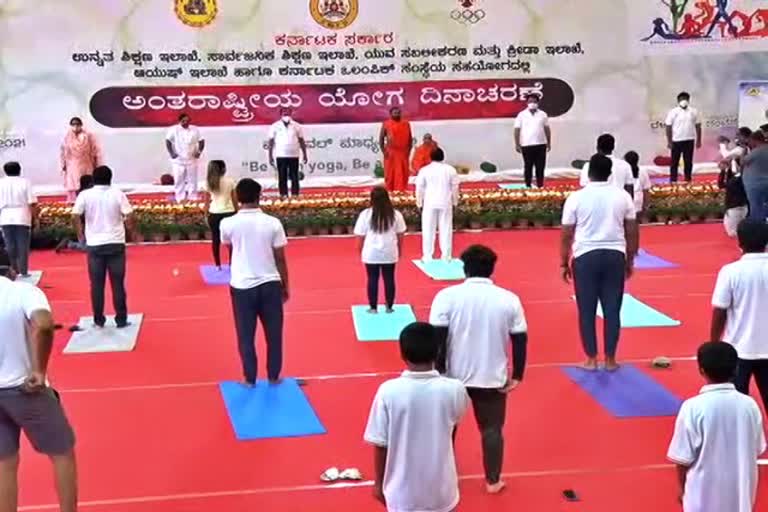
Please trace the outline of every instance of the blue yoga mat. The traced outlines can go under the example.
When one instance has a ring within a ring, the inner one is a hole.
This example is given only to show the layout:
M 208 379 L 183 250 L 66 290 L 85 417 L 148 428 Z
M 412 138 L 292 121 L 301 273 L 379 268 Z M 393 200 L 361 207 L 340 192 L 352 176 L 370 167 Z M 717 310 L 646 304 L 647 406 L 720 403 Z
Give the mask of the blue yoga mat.
M 526 189 L 526 185 L 522 183 L 508 183 L 504 184 L 498 184 L 499 188 L 507 190 L 517 190 Z
M 412 323 L 416 322 L 416 317 L 410 305 L 395 305 L 393 313 L 387 314 L 384 307 L 378 307 L 378 313 L 374 314 L 367 312 L 368 306 L 352 306 L 352 313 L 357 339 L 364 342 L 381 341 L 389 341 L 398 340 L 401 332 L 403 328 Z
M 651 181 L 653 185 L 665 185 L 670 183 L 670 178 L 668 177 L 655 177 L 657 178 L 652 178 Z
M 251 388 L 235 382 L 225 382 L 220 384 L 220 391 L 237 439 L 242 441 L 249 440 L 306 436 L 324 434 L 326 430 L 315 413 L 307 398 L 295 379 L 285 379 L 280 384 L 271 385 L 265 381 L 258 381 L 255 387 Z
M 654 255 L 642 249 L 641 248 L 635 259 L 634 265 L 636 269 L 667 269 L 680 267 L 676 264 Z
M 622 418 L 676 416 L 683 401 L 653 379 L 632 365 L 624 365 L 615 372 L 597 371 L 589 371 L 575 367 L 567 367 L 563 368 L 564 373 L 575 383 L 586 392 L 613 416 Z
M 200 273 L 204 282 L 209 285 L 229 285 L 231 276 L 229 266 L 222 266 L 221 272 L 214 265 L 202 265 L 200 268 Z
M 465 274 L 463 268 L 463 261 L 456 259 L 450 261 L 438 260 L 433 260 L 426 262 L 422 260 L 413 260 L 413 263 L 429 277 L 434 280 L 445 281 L 456 281 L 465 279 Z
M 675 327 L 681 325 L 681 322 L 673 319 L 638 300 L 628 294 L 624 294 L 623 302 L 621 312 L 621 326 L 625 328 L 656 327 Z M 599 303 L 597 313 L 601 318 L 604 317 L 601 305 Z

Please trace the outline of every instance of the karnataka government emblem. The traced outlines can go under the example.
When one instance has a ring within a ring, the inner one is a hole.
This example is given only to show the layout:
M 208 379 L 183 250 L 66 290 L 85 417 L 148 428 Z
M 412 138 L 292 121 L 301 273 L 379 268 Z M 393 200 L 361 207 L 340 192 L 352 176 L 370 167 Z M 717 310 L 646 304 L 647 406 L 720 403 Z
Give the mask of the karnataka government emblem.
M 473 25 L 479 22 L 485 18 L 486 12 L 477 6 L 482 0 L 458 0 L 458 7 L 451 12 L 450 16 L 455 21 L 466 25 L 469 24 Z
M 180 21 L 191 27 L 200 28 L 204 27 L 212 23 L 218 13 L 217 0 L 174 0 L 175 12 Z
M 746 93 L 746 95 L 752 97 L 756 97 L 761 95 L 761 92 L 760 88 L 755 87 L 749 88 Z
M 314 20 L 319 24 L 327 29 L 338 30 L 349 27 L 356 19 L 359 13 L 359 5 L 358 0 L 310 0 L 310 12 Z

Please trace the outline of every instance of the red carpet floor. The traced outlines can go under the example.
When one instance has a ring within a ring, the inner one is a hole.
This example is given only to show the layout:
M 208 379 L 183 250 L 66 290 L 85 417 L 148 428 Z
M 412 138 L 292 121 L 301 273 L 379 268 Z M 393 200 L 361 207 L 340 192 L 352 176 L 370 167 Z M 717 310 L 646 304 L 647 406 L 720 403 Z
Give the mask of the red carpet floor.
M 376 511 L 381 509 L 370 497 L 370 484 L 341 488 L 323 488 L 317 477 L 329 466 L 358 467 L 366 477 L 371 477 L 371 449 L 361 440 L 369 405 L 377 386 L 390 374 L 402 369 L 395 343 L 357 343 L 348 308 L 364 302 L 364 272 L 350 238 L 292 240 L 288 250 L 293 296 L 287 307 L 285 375 L 309 378 L 306 394 L 328 431 L 328 435 L 252 442 L 236 442 L 216 383 L 241 377 L 227 289 L 203 285 L 197 267 L 209 261 L 209 246 L 202 244 L 130 247 L 128 285 L 130 310 L 146 314 L 136 351 L 127 354 L 61 355 L 69 333 L 59 332 L 51 372 L 77 431 L 83 510 L 97 512 L 233 512 Z M 479 437 L 470 415 L 460 427 L 457 454 L 462 483 L 462 511 L 511 510 L 550 512 L 677 511 L 675 473 L 665 458 L 674 418 L 615 419 L 565 377 L 559 365 L 581 361 L 575 306 L 558 273 L 558 234 L 557 230 L 463 233 L 456 236 L 457 251 L 477 241 L 493 246 L 501 255 L 495 281 L 522 296 L 530 325 L 530 365 L 525 382 L 510 398 L 506 437 L 505 472 L 510 489 L 493 498 L 483 493 Z M 694 395 L 702 384 L 693 360 L 678 360 L 669 371 L 651 371 L 647 362 L 657 355 L 688 359 L 708 334 L 709 298 L 718 268 L 740 254 L 719 225 L 648 227 L 642 231 L 644 249 L 681 265 L 680 269 L 639 271 L 629 284 L 631 294 L 684 323 L 682 327 L 624 330 L 619 355 L 635 362 L 681 398 Z M 46 271 L 41 285 L 52 300 L 58 321 L 68 326 L 89 309 L 84 255 L 35 253 L 32 267 Z M 20 510 L 57 510 L 48 461 L 23 446 Z M 428 280 L 408 261 L 418 255 L 420 238 L 407 237 L 403 262 L 398 269 L 398 302 L 412 304 L 420 318 L 426 319 L 432 297 L 444 285 Z M 574 489 L 583 501 L 569 505 L 560 496 L 563 489 Z M 759 507 L 768 507 L 768 487 L 762 486 Z

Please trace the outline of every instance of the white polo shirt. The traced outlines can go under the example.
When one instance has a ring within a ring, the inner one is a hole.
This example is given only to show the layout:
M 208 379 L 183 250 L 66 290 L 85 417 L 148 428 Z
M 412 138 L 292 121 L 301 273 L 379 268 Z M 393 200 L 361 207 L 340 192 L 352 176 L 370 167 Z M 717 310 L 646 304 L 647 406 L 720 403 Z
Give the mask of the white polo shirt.
M 514 128 L 520 130 L 520 144 L 522 147 L 542 145 L 546 145 L 547 141 L 545 128 L 549 126 L 548 117 L 546 113 L 539 109 L 534 112 L 527 108 L 519 113 L 515 119 Z
M 453 166 L 440 162 L 432 162 L 424 167 L 420 170 L 416 179 L 416 197 L 417 205 L 426 209 L 449 209 L 458 204 L 459 194 L 459 179 L 457 171 Z
M 10 388 L 21 386 L 29 375 L 31 367 L 27 344 L 29 322 L 33 313 L 37 311 L 51 311 L 50 305 L 44 293 L 39 289 L 27 283 L 12 281 L 4 277 L 0 277 L 0 389 Z
M 179 123 L 168 130 L 166 136 L 166 140 L 170 142 L 175 152 L 178 156 L 176 160 L 182 162 L 189 162 L 196 159 L 194 155 L 199 148 L 200 143 L 203 139 L 199 130 L 196 126 L 191 125 L 184 129 Z
M 607 182 L 622 190 L 626 187 L 634 187 L 635 182 L 631 167 L 627 162 L 612 155 L 608 155 L 612 163 L 611 174 Z M 590 183 L 589 175 L 590 165 L 588 161 L 581 170 L 580 179 L 580 184 L 583 188 Z
M 361 254 L 362 262 L 366 264 L 395 264 L 399 259 L 398 240 L 398 236 L 406 232 L 407 228 L 403 215 L 399 211 L 395 210 L 394 215 L 394 221 L 387 231 L 379 233 L 373 230 L 371 226 L 371 221 L 373 210 L 369 207 L 359 215 L 354 228 L 354 235 L 364 237 L 362 253 Z
M 284 247 L 288 244 L 282 223 L 276 218 L 266 214 L 260 209 L 241 209 L 234 216 L 223 219 L 220 226 L 222 242 L 232 245 L 233 250 L 231 264 L 231 287 L 238 289 L 250 289 L 269 282 L 281 282 L 281 277 L 278 271 L 273 250 Z
M 8 176 L 0 179 L 0 226 L 30 226 L 32 219 L 30 205 L 37 204 L 37 199 L 28 180 L 24 178 L 15 176 Z
M 753 512 L 758 482 L 758 472 L 757 459 L 766 449 L 761 411 L 753 399 L 736 391 L 734 384 L 704 385 L 699 395 L 684 402 L 678 414 L 674 433 L 667 456 L 673 462 L 690 467 L 684 492 L 683 510 L 693 512 Z
M 673 142 L 691 141 L 696 140 L 696 126 L 701 123 L 698 110 L 689 106 L 688 108 L 684 109 L 678 106 L 670 111 L 667 116 L 665 125 L 672 128 L 672 138 Z
M 132 213 L 132 208 L 125 194 L 119 189 L 109 186 L 94 186 L 93 188 L 82 191 L 77 197 L 72 210 L 73 214 L 78 216 L 85 215 L 85 237 L 87 246 L 99 246 L 113 244 L 126 244 L 126 235 L 124 223 L 126 216 Z
M 741 359 L 753 360 L 758 359 L 768 359 L 768 253 L 743 255 L 740 260 L 724 266 L 719 273 L 712 298 L 712 305 L 716 308 L 727 310 L 727 322 L 723 341 L 730 343 L 735 347 Z
M 286 125 L 281 119 L 270 126 L 269 133 L 269 139 L 274 141 L 274 157 L 279 158 L 298 158 L 301 153 L 301 149 L 299 140 L 304 138 L 303 130 L 302 126 L 292 120 Z
M 626 239 L 624 225 L 624 221 L 637 219 L 633 199 L 626 191 L 618 189 L 607 182 L 591 182 L 584 188 L 571 194 L 567 199 L 563 208 L 562 225 L 567 226 L 575 226 L 575 234 L 572 257 L 576 258 L 594 250 L 605 249 L 618 251 L 626 253 Z
M 504 387 L 508 379 L 510 336 L 527 332 L 527 325 L 522 304 L 517 295 L 494 284 L 491 279 L 469 278 L 464 283 L 444 289 L 437 294 L 432 303 L 430 314 L 430 323 L 436 326 L 448 328 L 447 375 L 462 381 L 466 387 L 498 389 Z
M 459 503 L 458 479 L 452 438 L 454 429 L 465 413 L 469 402 L 464 386 L 458 381 L 440 376 L 437 371 L 425 372 L 415 372 L 405 371 L 401 377 L 386 382 L 381 385 L 374 399 L 364 437 L 365 441 L 376 446 L 388 448 L 383 487 L 388 512 L 452 512 Z

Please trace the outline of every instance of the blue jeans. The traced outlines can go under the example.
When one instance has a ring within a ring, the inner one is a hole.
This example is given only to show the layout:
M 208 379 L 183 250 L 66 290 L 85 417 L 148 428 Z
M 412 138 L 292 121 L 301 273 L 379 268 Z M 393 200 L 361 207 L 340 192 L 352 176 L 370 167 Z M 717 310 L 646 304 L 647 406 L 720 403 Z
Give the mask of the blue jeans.
M 29 272 L 28 265 L 30 251 L 31 229 L 29 226 L 19 225 L 6 225 L 2 227 L 3 237 L 12 268 L 19 274 L 23 276 L 27 276 Z
M 605 355 L 609 357 L 615 357 L 620 335 L 620 313 L 624 295 L 626 257 L 622 252 L 614 250 L 594 250 L 575 258 L 573 262 L 573 274 L 579 317 L 580 334 L 586 355 L 591 358 L 597 357 L 596 317 L 598 301 L 602 307 L 604 319 L 604 333 Z
M 268 380 L 278 380 L 282 369 L 283 303 L 283 290 L 282 283 L 278 281 L 265 283 L 250 289 L 230 288 L 232 304 L 238 339 L 238 344 L 245 381 L 251 384 L 255 383 L 257 376 L 257 358 L 255 344 L 257 320 L 261 322 L 264 328 L 267 347 L 267 370 Z
M 760 220 L 764 222 L 768 219 L 768 179 L 761 179 L 753 180 L 745 177 L 744 181 L 744 185 L 749 204 L 749 218 Z

